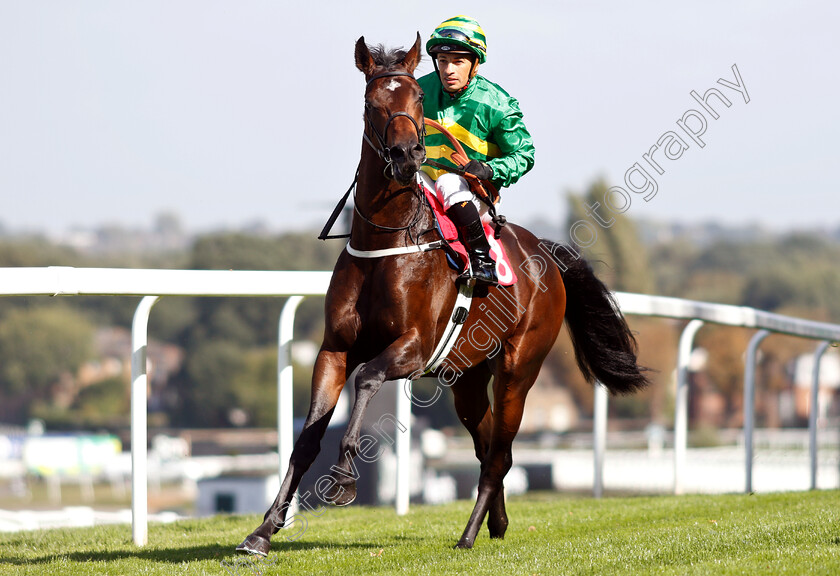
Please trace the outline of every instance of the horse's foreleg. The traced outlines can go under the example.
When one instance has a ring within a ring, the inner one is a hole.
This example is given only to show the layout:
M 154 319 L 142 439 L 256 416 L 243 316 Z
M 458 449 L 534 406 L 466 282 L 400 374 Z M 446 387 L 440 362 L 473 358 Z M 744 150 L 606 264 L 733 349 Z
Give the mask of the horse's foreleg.
M 452 388 L 456 412 L 461 422 L 470 434 L 473 440 L 476 456 L 483 467 L 491 443 L 493 419 L 488 396 L 487 389 L 491 374 L 486 364 L 482 364 L 461 375 L 456 381 Z M 491 538 L 503 538 L 508 525 L 504 499 L 504 492 L 503 487 L 490 505 L 487 523 Z
M 302 431 L 294 447 L 286 474 L 277 496 L 269 510 L 265 513 L 263 523 L 236 548 L 237 551 L 267 556 L 270 546 L 270 539 L 284 524 L 287 512 L 302 477 L 314 461 L 320 450 L 320 443 L 346 380 L 346 353 L 328 352 L 321 350 L 315 364 L 311 399 L 309 412 Z
M 376 357 L 362 366 L 355 377 L 356 398 L 345 434 L 341 441 L 338 462 L 331 473 L 332 483 L 323 495 L 323 499 L 339 506 L 349 505 L 356 497 L 356 486 L 357 474 L 353 462 L 360 448 L 361 430 L 368 405 L 385 381 L 406 377 L 422 367 L 423 360 L 419 348 L 420 341 L 414 329 L 398 339 Z
M 464 532 L 455 548 L 468 548 L 472 547 L 488 510 L 499 507 L 497 500 L 503 497 L 503 478 L 512 466 L 512 443 L 521 422 L 526 394 L 536 377 L 535 372 L 523 380 L 515 381 L 509 378 L 498 378 L 494 384 L 494 407 L 490 447 L 482 464 L 476 503 Z

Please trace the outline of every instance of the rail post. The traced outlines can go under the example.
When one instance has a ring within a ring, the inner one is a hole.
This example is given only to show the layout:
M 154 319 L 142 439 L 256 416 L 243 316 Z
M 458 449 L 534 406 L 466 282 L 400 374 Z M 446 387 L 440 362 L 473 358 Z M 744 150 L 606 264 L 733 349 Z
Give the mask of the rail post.
M 809 445 L 810 467 L 810 489 L 814 491 L 817 487 L 817 472 L 818 466 L 817 457 L 818 453 L 817 434 L 817 430 L 819 406 L 819 386 L 820 368 L 822 357 L 832 343 L 828 341 L 823 341 L 818 346 L 814 354 L 814 362 L 812 376 L 812 384 L 810 392 L 809 419 Z
M 752 477 L 754 453 L 753 438 L 755 411 L 755 386 L 757 355 L 758 348 L 762 341 L 771 333 L 767 330 L 761 329 L 752 336 L 747 349 L 744 383 L 744 431 L 745 453 L 745 493 L 752 493 Z
M 688 369 L 695 335 L 704 324 L 703 320 L 693 319 L 684 327 L 679 341 L 677 369 L 677 385 L 675 397 L 674 444 L 674 494 L 683 494 L 683 481 L 687 449 L 689 374 Z
M 603 472 L 606 447 L 607 424 L 608 412 L 608 393 L 606 387 L 596 381 L 594 388 L 593 425 L 593 443 L 594 465 L 593 494 L 594 498 L 601 498 L 604 490 Z
M 410 504 L 410 458 L 411 436 L 411 393 L 412 381 L 408 379 L 402 379 L 397 382 L 396 416 L 397 424 L 395 429 L 396 443 L 395 451 L 397 465 L 395 507 L 397 515 L 404 515 L 408 513 Z M 402 432 L 399 425 L 402 424 L 405 428 Z
M 303 296 L 295 295 L 288 298 L 282 309 L 279 321 L 278 340 L 278 381 L 277 404 L 277 421 L 279 468 L 279 482 L 283 482 L 288 469 L 294 442 L 293 389 L 293 369 L 291 355 L 291 344 L 294 333 L 294 321 L 297 309 L 303 300 Z M 294 494 L 287 515 L 290 519 L 297 511 L 297 498 Z
M 148 494 L 147 471 L 147 413 L 148 409 L 147 392 L 147 356 L 148 324 L 151 309 L 159 299 L 159 296 L 144 296 L 136 308 L 132 324 L 132 344 L 131 367 L 132 376 L 131 391 L 131 451 L 132 473 L 132 535 L 134 543 L 138 546 L 145 546 L 148 542 Z

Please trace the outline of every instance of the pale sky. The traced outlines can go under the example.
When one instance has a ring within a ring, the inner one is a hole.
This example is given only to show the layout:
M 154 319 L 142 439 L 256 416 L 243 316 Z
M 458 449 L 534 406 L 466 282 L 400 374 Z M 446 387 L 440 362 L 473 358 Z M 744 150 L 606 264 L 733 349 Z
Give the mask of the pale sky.
M 620 186 L 626 171 L 639 161 L 656 178 L 659 191 L 648 201 L 633 192 L 628 216 L 692 223 L 713 219 L 728 224 L 760 223 L 775 228 L 840 228 L 840 194 L 835 167 L 840 156 L 840 79 L 838 75 L 840 4 L 829 2 L 669 2 L 648 0 L 632 2 L 464 2 L 436 3 L 351 1 L 314 2 L 173 0 L 163 1 L 0 0 L 0 221 L 7 229 L 61 230 L 109 223 L 146 228 L 160 212 L 175 212 L 190 230 L 235 227 L 261 220 L 275 230 L 320 226 L 352 179 L 361 148 L 363 76 L 354 67 L 353 48 L 357 37 L 392 46 L 410 46 L 419 30 L 424 41 L 442 19 L 461 13 L 477 18 L 488 34 L 488 61 L 481 72 L 518 98 L 536 145 L 536 167 L 515 186 L 503 192 L 508 219 L 522 222 L 537 217 L 564 222 L 567 190 L 581 191 L 598 175 Z M 688 110 L 702 108 L 689 94 L 715 87 L 730 100 L 730 108 L 710 99 L 721 117 L 708 120 L 701 149 L 676 124 Z M 669 130 L 680 135 L 689 146 L 676 161 L 658 156 L 664 175 L 655 174 L 642 157 Z M 737 82 L 731 66 L 736 65 L 749 98 L 717 81 Z M 432 70 L 427 58 L 418 72 Z

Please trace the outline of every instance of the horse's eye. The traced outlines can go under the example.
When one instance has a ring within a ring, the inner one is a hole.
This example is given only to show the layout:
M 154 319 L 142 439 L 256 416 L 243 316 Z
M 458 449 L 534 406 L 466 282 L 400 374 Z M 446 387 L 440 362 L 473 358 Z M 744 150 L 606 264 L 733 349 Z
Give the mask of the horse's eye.
M 425 97 L 425 94 L 422 92 L 421 92 L 418 97 L 418 101 L 423 102 Z

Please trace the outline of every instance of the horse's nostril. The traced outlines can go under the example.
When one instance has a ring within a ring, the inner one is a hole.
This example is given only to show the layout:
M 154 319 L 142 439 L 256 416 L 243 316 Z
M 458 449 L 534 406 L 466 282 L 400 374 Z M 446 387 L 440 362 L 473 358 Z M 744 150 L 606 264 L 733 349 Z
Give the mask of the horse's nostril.
M 403 161 L 406 157 L 405 149 L 401 146 L 395 146 L 390 149 L 390 156 L 392 160 L 398 162 Z
M 411 147 L 411 156 L 414 161 L 418 162 L 422 162 L 425 158 L 425 147 L 419 143 Z

